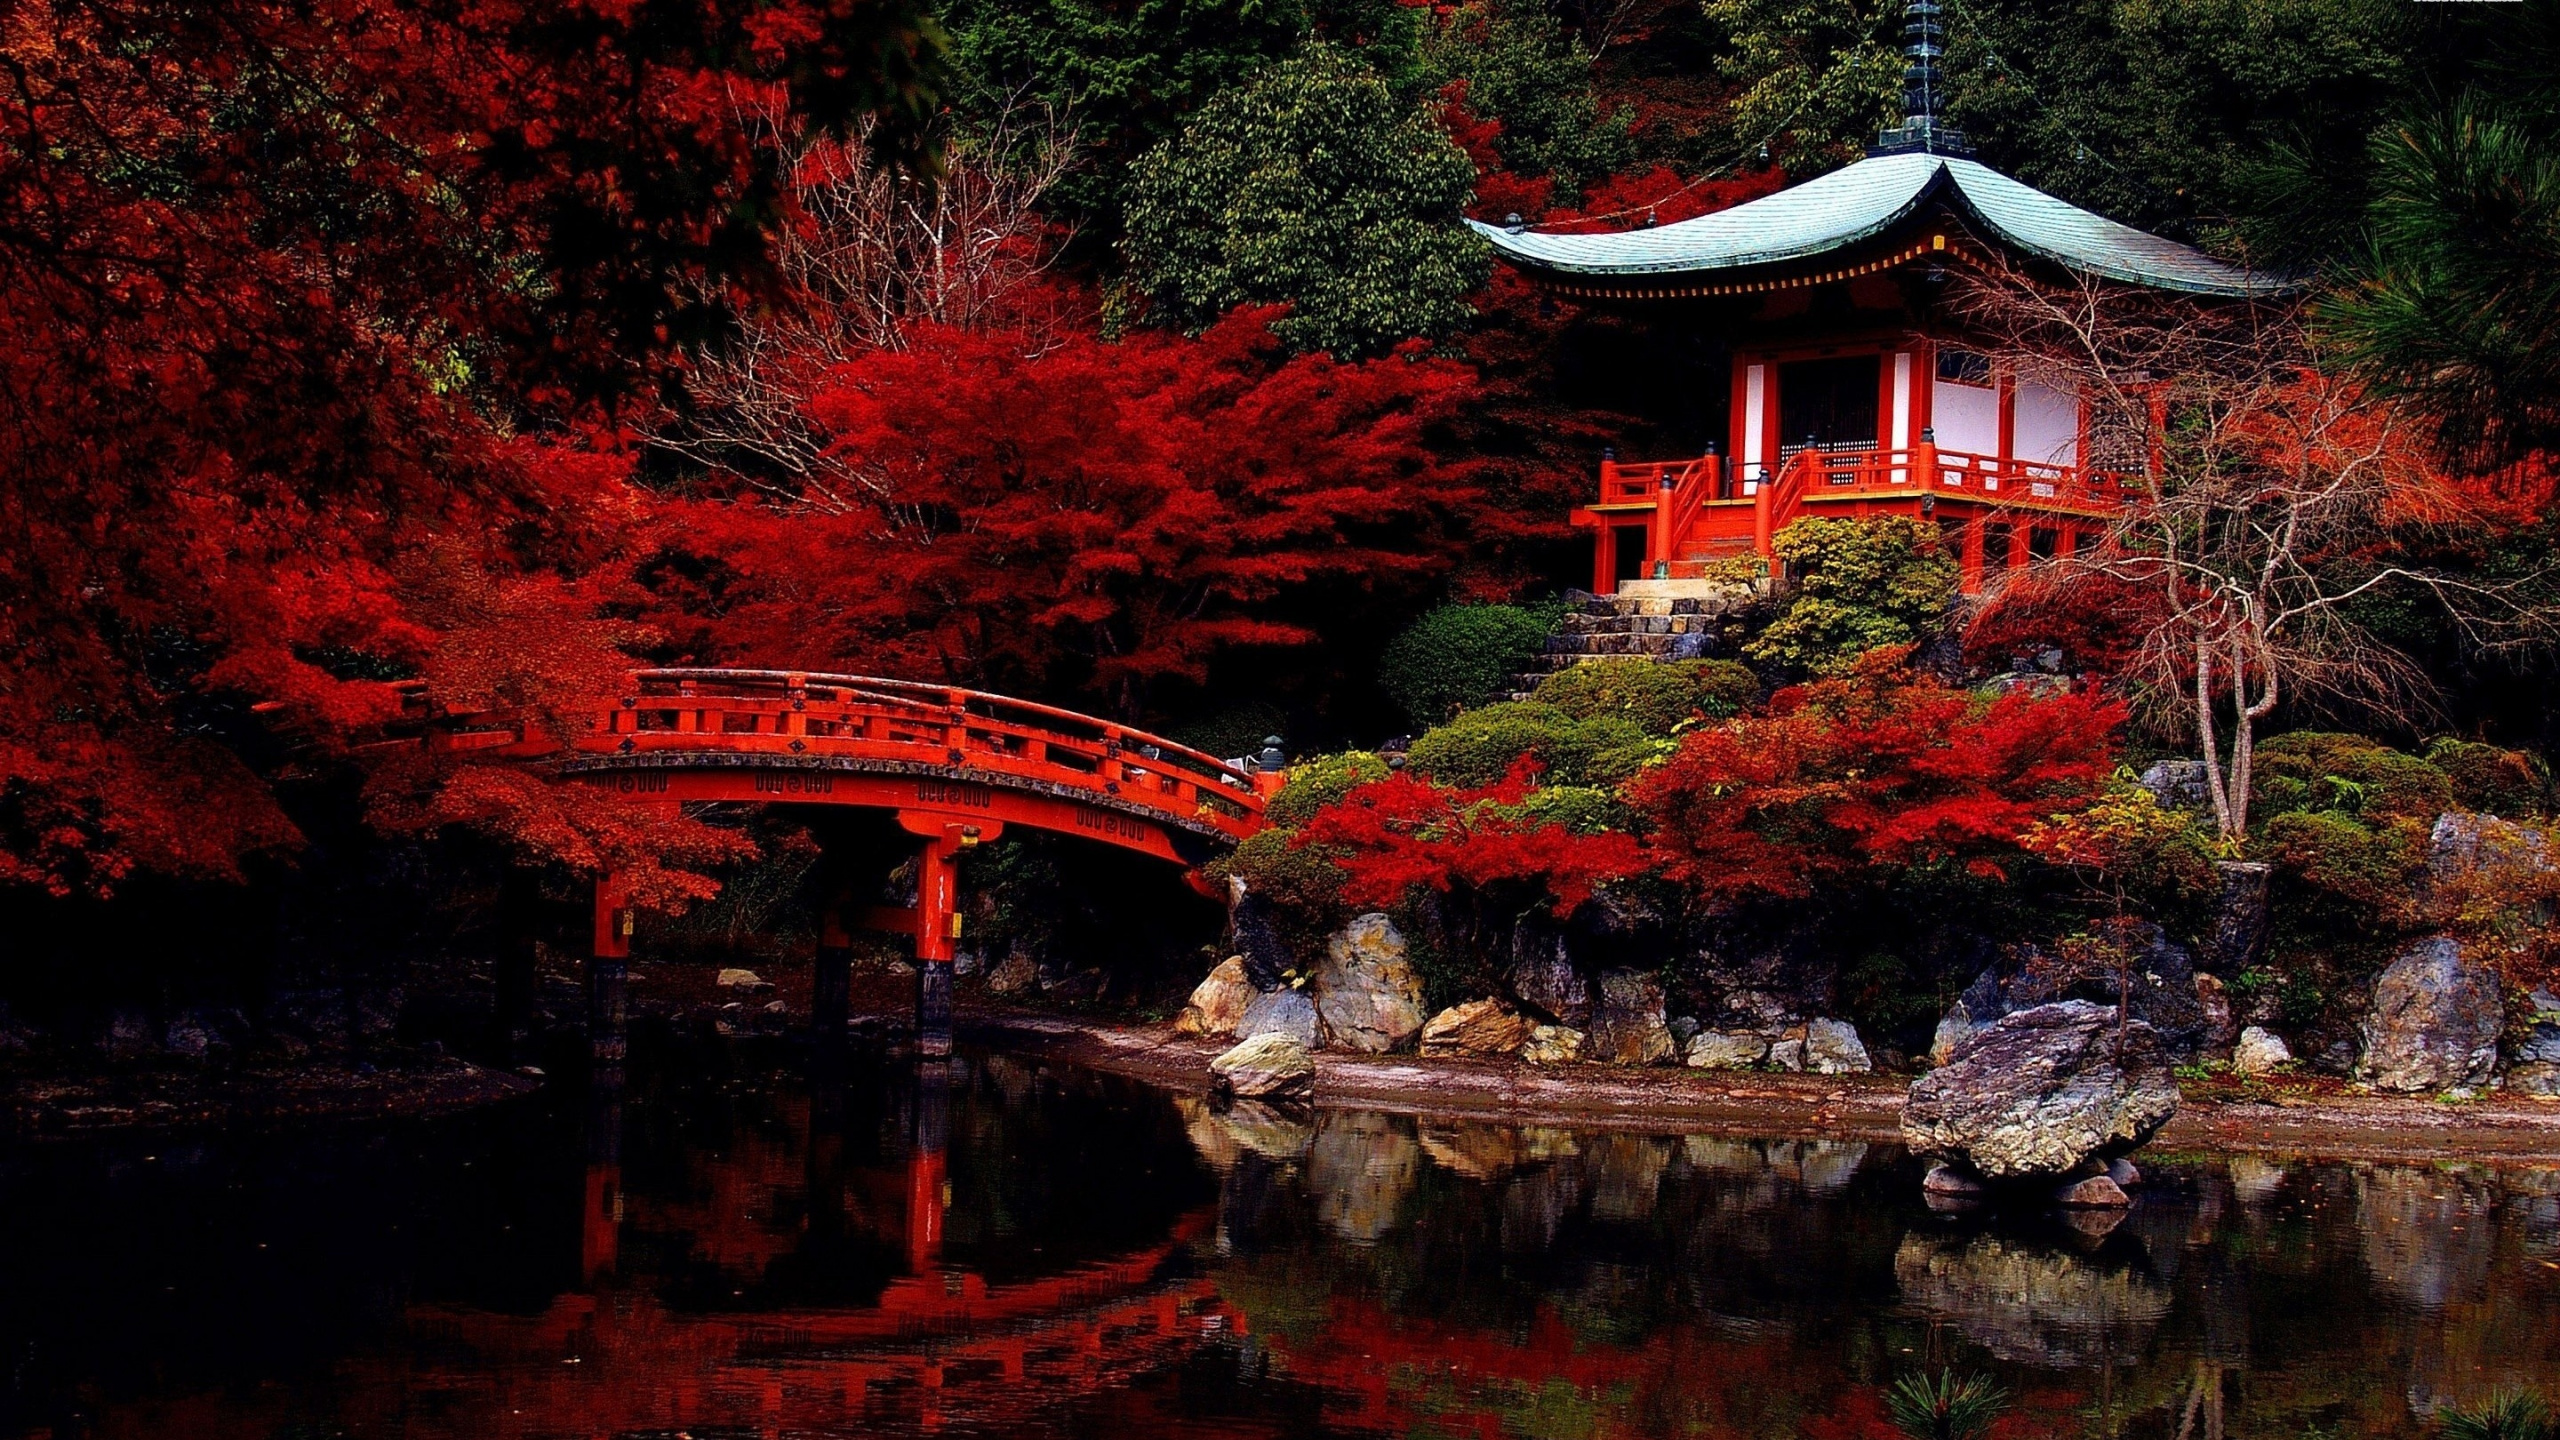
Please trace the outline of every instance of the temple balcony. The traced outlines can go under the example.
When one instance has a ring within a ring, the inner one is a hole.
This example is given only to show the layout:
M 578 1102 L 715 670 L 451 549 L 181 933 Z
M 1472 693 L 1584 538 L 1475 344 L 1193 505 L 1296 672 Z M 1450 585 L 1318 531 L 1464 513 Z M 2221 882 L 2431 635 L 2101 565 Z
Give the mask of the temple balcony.
M 1600 467 L 1598 500 L 1572 511 L 1572 523 L 1596 531 L 1593 593 L 1607 595 L 1629 582 L 1696 580 L 1737 560 L 1769 565 L 1774 537 L 1795 520 L 1812 516 L 1851 518 L 1891 515 L 1935 523 L 1961 560 L 1963 590 L 1972 594 L 2009 571 L 2072 553 L 2105 532 L 2139 488 L 2139 479 L 2103 470 L 1947 450 L 1925 440 L 1907 449 L 1807 446 L 1783 453 L 1773 474 L 1754 476 L 1716 454 L 1681 461 L 1629 463 L 1606 457 Z

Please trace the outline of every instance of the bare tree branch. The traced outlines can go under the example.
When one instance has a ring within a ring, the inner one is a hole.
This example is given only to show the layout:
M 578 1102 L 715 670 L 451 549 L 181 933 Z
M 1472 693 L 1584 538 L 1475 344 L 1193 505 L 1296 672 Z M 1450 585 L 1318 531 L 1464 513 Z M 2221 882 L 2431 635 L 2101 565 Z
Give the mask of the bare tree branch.
M 2258 725 L 2285 703 L 2339 704 L 2409 721 L 2433 712 L 2435 692 L 2421 667 L 2360 624 L 2359 604 L 2396 590 L 2431 597 L 2468 639 L 2492 644 L 2552 631 L 2540 576 L 2497 581 L 2423 569 L 2394 557 L 2407 541 L 2482 524 L 2458 488 L 2428 467 L 2425 427 L 2404 408 L 2331 373 L 2293 302 L 2192 303 L 2094 279 L 2062 284 L 1997 266 L 1960 280 L 1954 308 L 2021 378 L 2084 397 L 2101 434 L 2139 433 L 2144 493 L 2120 514 L 2103 540 L 2050 567 L 2035 583 L 2067 589 L 2096 582 L 2136 600 L 2143 626 L 2135 664 L 2156 718 L 2190 734 L 2204 763 L 2218 830 L 2234 839 L 2247 829 Z M 2125 465 L 2124 455 L 2086 457 Z
M 1055 251 L 1039 203 L 1074 163 L 1074 149 L 1064 119 L 1046 108 L 1008 103 L 981 131 L 944 140 L 944 162 L 938 183 L 871 162 L 865 133 L 839 137 L 804 131 L 778 109 L 741 101 L 738 120 L 785 156 L 795 212 L 774 239 L 781 298 L 750 311 L 722 343 L 692 358 L 687 407 L 648 437 L 663 450 L 740 477 L 777 499 L 839 513 L 870 503 L 879 487 L 831 448 L 805 403 L 827 371 L 874 351 L 902 348 L 907 327 L 921 323 L 974 329 L 1013 316 L 1009 306 L 1049 268 Z

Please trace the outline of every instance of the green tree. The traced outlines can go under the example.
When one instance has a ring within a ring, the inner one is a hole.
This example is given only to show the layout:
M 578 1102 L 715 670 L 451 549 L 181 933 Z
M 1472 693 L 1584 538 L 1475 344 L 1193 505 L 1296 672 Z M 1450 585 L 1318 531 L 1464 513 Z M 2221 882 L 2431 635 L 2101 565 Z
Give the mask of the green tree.
M 2365 213 L 2372 237 L 2369 257 L 2349 272 L 2323 308 L 2327 327 L 2355 363 L 2385 389 L 2406 395 L 2436 421 L 2448 452 L 2490 468 L 2538 450 L 2560 447 L 2560 144 L 2550 112 L 2474 92 L 2388 131 L 2374 146 L 2375 193 Z
M 1902 0 L 1703 0 L 1709 22 L 1722 30 L 1729 48 L 1721 64 L 1726 77 L 1741 84 L 1731 109 L 1735 139 L 1746 146 L 1766 140 L 1772 158 L 1794 176 L 1816 174 L 1856 160 L 1880 128 L 1900 118 L 1902 58 L 1898 46 Z
M 1426 111 L 1357 59 L 1334 46 L 1315 44 L 1211 100 L 1178 136 L 1142 157 L 1132 179 L 1125 250 L 1133 282 L 1153 299 L 1158 317 L 1187 329 L 1201 329 L 1240 304 L 1288 303 L 1292 311 L 1272 327 L 1293 348 L 1348 357 L 1378 354 L 1411 337 L 1442 338 L 1462 327 L 1473 313 L 1466 297 L 1488 273 L 1486 248 L 1458 222 L 1473 187 L 1473 167 Z
M 1806 519 L 1790 524 L 1772 543 L 1777 557 L 1795 579 L 1794 594 L 1781 615 L 1745 648 L 1748 658 L 1815 675 L 1843 673 L 1863 654 L 1878 647 L 1926 643 L 1943 629 L 1959 578 L 1958 565 L 1941 547 L 1934 532 L 1906 518 L 1864 520 Z
M 1312 36 L 1360 50 L 1383 73 L 1410 78 L 1418 72 L 1420 17 L 1394 0 L 948 0 L 942 11 L 959 80 L 954 100 L 964 124 L 985 120 L 1013 104 L 1029 103 L 1063 119 L 1086 163 L 1057 189 L 1059 211 L 1106 242 L 1117 236 L 1129 168 L 1137 156 L 1176 133 L 1185 119 L 1220 92 L 1293 53 Z
M 1536 0 L 1470 0 L 1443 15 L 1422 42 L 1423 76 L 1434 91 L 1461 82 L 1468 112 L 1501 123 L 1493 144 L 1506 169 L 1523 176 L 1553 176 L 1560 190 L 1576 191 L 1616 170 L 1631 154 L 1628 111 L 1604 114 L 1591 89 L 1591 54 Z

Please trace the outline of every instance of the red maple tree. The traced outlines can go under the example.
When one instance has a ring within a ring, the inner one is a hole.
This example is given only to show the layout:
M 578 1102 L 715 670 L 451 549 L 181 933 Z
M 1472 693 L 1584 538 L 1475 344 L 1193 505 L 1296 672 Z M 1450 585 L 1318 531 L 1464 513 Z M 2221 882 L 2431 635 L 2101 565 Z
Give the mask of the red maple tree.
M 873 112 L 921 116 L 934 41 L 912 6 L 799 0 L 664 0 L 585 4 L 404 0 L 68 0 L 9 10 L 0 30 L 0 586 L 0 879 L 60 892 L 105 891 L 138 869 L 233 878 L 243 857 L 296 839 L 256 757 L 278 743 L 263 717 L 288 719 L 285 744 L 328 754 L 400 705 L 389 681 L 431 670 L 447 635 L 422 611 L 419 577 L 468 566 L 493 582 L 575 572 L 603 543 L 583 527 L 611 491 L 571 438 L 622 397 L 647 390 L 682 340 L 717 322 L 718 277 L 753 273 L 780 189 L 772 160 L 730 121 L 739 89 L 830 123 Z
M 1693 733 L 1667 762 L 1632 781 L 1629 799 L 1653 821 L 1651 845 L 1667 873 L 1711 901 L 1759 897 L 1802 897 L 1828 882 L 1920 863 L 1953 863 L 1991 874 L 2022 853 L 2021 840 L 2037 822 L 2090 803 L 2109 772 L 2123 709 L 2094 691 L 2011 692 L 1989 700 L 1911 669 L 1904 649 L 1871 651 L 1849 675 L 1780 691 L 1766 714 Z
M 1038 347 L 1016 331 L 912 326 L 901 349 L 875 351 L 835 370 L 809 402 L 839 472 L 855 478 L 824 497 L 784 502 L 753 486 L 672 506 L 664 549 L 646 570 L 652 618 L 703 659 L 859 667 L 1092 705 L 1137 718 L 1229 657 L 1309 650 L 1412 604 L 1452 568 L 1479 498 L 1465 470 L 1436 456 L 1427 432 L 1471 393 L 1470 371 L 1418 349 L 1359 364 L 1287 354 L 1267 329 L 1273 310 L 1242 310 L 1195 340 L 1149 330 L 1111 344 L 1090 330 L 1046 334 Z
M 1608 881 L 1630 877 L 1645 869 L 1648 861 L 1635 837 L 1615 830 L 1579 831 L 1539 813 L 1532 803 L 1538 764 L 1523 755 L 1503 780 L 1489 787 L 1442 787 L 1403 771 L 1356 788 L 1312 816 L 1292 843 L 1328 852 L 1345 874 L 1345 898 L 1358 905 L 1396 905 L 1417 889 L 1464 894 L 1481 904 L 1526 895 L 1543 897 L 1557 918 L 1568 917 Z

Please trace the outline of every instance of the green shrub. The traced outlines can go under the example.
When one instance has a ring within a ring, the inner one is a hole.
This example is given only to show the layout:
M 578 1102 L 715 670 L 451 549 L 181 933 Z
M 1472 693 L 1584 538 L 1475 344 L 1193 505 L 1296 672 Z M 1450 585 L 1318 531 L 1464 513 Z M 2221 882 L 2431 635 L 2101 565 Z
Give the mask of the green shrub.
M 2536 755 L 2446 737 L 2431 744 L 2424 759 L 2447 776 L 2455 801 L 2464 808 L 2505 818 L 2540 816 L 2549 812 L 2550 775 L 2547 765 Z
M 2337 732 L 2292 732 L 2264 741 L 2256 750 L 2253 783 L 2254 804 L 2260 814 L 2273 815 L 2290 811 L 2331 810 L 2369 819 L 2398 815 L 2428 821 L 2454 806 L 2453 787 L 2445 772 L 2427 761 L 2404 754 L 2367 737 Z
M 1665 735 L 1694 716 L 1720 720 L 1740 712 L 1758 692 L 1758 679 L 1746 666 L 1723 660 L 1663 663 L 1644 659 L 1614 658 L 1587 661 L 1544 678 L 1533 692 L 1533 700 L 1553 706 L 1578 719 L 1612 717 L 1627 720 L 1650 734 Z
M 1522 817 L 1552 822 L 1580 835 L 1629 828 L 1631 817 L 1626 807 L 1608 790 L 1590 786 L 1560 785 L 1540 787 L 1515 808 Z
M 1944 630 L 1960 579 L 1958 563 L 1941 548 L 1935 530 L 1902 518 L 1809 519 L 1793 522 L 1775 538 L 1772 548 L 1794 578 L 1794 595 L 1777 619 L 1744 649 L 1747 657 L 1802 673 L 1838 674 L 1872 648 L 1926 643 Z
M 1342 895 L 1343 873 L 1322 846 L 1295 847 L 1296 831 L 1275 826 L 1250 836 L 1229 856 L 1207 868 L 1211 879 L 1221 884 L 1228 873 L 1242 878 L 1250 891 L 1265 898 L 1273 908 L 1274 923 L 1293 951 L 1313 954 L 1325 935 L 1349 917 Z
M 1302 826 L 1317 810 L 1336 801 L 1355 787 L 1387 778 L 1390 770 L 1382 758 L 1370 752 L 1355 751 L 1323 756 L 1287 771 L 1285 786 L 1266 803 L 1265 816 L 1274 825 L 1286 827 Z
M 1409 764 L 1419 774 L 1443 784 L 1469 789 L 1499 782 L 1522 755 L 1532 756 L 1544 767 L 1544 781 L 1549 784 L 1607 786 L 1625 778 L 1661 753 L 1667 742 L 1654 738 L 1629 721 L 1608 716 L 1579 721 L 1556 706 L 1531 701 L 1501 703 L 1466 712 L 1416 739 L 1409 753 Z
M 1380 681 L 1383 689 L 1417 727 L 1429 727 L 1490 698 L 1542 651 L 1551 623 L 1530 609 L 1510 605 L 1447 605 L 1429 612 L 1389 642 L 1381 657 Z
M 2553 1440 L 2560 1435 L 2560 1425 L 2555 1425 L 2548 1406 L 2539 1396 L 2523 1391 L 2503 1391 L 2474 1407 L 2447 1407 L 2441 1433 L 2444 1440 Z

